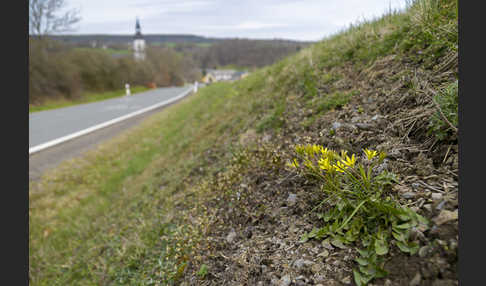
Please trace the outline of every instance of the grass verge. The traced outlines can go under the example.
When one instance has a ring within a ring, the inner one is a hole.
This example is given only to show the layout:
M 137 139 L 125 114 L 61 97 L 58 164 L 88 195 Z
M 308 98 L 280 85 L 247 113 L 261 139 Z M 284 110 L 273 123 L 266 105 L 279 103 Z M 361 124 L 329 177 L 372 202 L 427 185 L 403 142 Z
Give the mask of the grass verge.
M 124 96 L 125 94 L 125 89 L 121 89 L 119 90 L 103 92 L 89 92 L 85 94 L 79 98 L 71 100 L 62 98 L 60 99 L 47 100 L 41 104 L 37 105 L 29 105 L 29 113 L 47 110 L 61 108 L 81 104 L 99 101 Z M 143 92 L 149 90 L 149 88 L 142 86 L 135 86 L 130 88 L 132 94 Z
M 206 174 L 221 167 L 208 164 L 217 157 L 231 154 L 231 141 L 249 122 L 247 115 L 255 98 L 247 97 L 244 102 L 230 83 L 218 83 L 202 89 L 195 95 L 190 97 L 152 117 L 139 128 L 109 143 L 103 145 L 83 158 L 67 162 L 53 172 L 45 175 L 39 183 L 31 183 L 29 193 L 29 224 L 30 230 L 29 245 L 30 261 L 29 274 L 32 285 L 103 285 L 110 284 L 151 285 L 151 281 L 162 281 L 167 284 L 175 278 L 181 264 L 181 241 L 172 241 L 173 233 L 186 231 L 184 225 L 176 225 L 172 219 L 179 192 L 187 188 L 186 180 L 195 180 L 198 174 Z M 213 146 L 228 146 L 221 149 L 212 150 Z

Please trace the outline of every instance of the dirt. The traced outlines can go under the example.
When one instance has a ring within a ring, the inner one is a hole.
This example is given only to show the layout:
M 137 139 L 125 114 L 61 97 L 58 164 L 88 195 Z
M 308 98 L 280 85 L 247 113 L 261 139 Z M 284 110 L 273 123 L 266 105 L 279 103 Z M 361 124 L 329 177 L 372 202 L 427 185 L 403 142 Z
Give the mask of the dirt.
M 317 186 L 283 167 L 285 162 L 292 157 L 294 144 L 319 144 L 337 150 L 344 149 L 354 153 L 361 153 L 362 148 L 378 149 L 388 153 L 386 168 L 399 176 L 399 183 L 392 188 L 396 198 L 430 220 L 431 227 L 418 235 L 421 247 L 418 254 L 411 256 L 393 248 L 384 267 L 390 273 L 387 277 L 373 280 L 369 285 L 458 285 L 457 261 L 458 229 L 458 137 L 452 131 L 445 140 L 440 141 L 428 133 L 430 118 L 436 112 L 429 89 L 453 81 L 457 76 L 457 62 L 451 71 L 425 70 L 405 59 L 392 55 L 376 61 L 370 68 L 359 70 L 350 65 L 329 71 L 342 75 L 342 79 L 331 86 L 320 86 L 320 91 L 354 89 L 359 91 L 349 104 L 321 115 L 308 127 L 301 124 L 307 117 L 315 116 L 313 109 L 306 108 L 302 93 L 287 97 L 288 106 L 285 116 L 285 123 L 280 132 L 257 134 L 250 129 L 239 141 L 247 146 L 249 162 L 231 175 L 214 177 L 212 190 L 219 194 L 204 201 L 208 209 L 214 210 L 203 243 L 195 249 L 196 254 L 185 270 L 180 285 L 354 285 L 352 270 L 355 266 L 356 252 L 353 247 L 341 247 L 317 240 L 310 240 L 304 243 L 299 242 L 301 236 L 323 223 L 312 210 L 323 198 Z M 209 268 L 208 274 L 202 278 L 196 274 L 203 263 Z

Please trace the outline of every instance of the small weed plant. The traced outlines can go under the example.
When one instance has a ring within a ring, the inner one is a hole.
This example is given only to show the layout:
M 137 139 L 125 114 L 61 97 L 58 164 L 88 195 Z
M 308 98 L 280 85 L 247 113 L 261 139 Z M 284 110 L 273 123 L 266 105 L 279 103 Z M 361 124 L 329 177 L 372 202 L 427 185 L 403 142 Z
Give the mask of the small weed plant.
M 439 110 L 432 116 L 430 124 L 429 133 L 433 133 L 440 140 L 446 139 L 452 130 L 457 130 L 458 122 L 458 82 L 457 80 L 454 82 L 449 84 L 433 97 L 434 102 L 437 104 Z
M 208 268 L 206 264 L 202 264 L 198 272 L 197 273 L 198 276 L 202 279 L 206 278 L 205 277 L 208 273 Z
M 325 198 L 314 210 L 321 206 L 324 211 L 317 216 L 324 222 L 324 226 L 313 230 L 302 237 L 302 242 L 312 239 L 325 239 L 332 244 L 341 248 L 348 244 L 355 243 L 358 247 L 359 256 L 356 260 L 358 266 L 354 271 L 354 279 L 357 285 L 365 285 L 374 278 L 380 278 L 388 275 L 384 269 L 385 258 L 392 244 L 402 251 L 413 255 L 419 250 L 418 235 L 428 228 L 427 220 L 407 207 L 401 206 L 390 196 L 390 186 L 398 180 L 395 175 L 385 170 L 383 164 L 386 154 L 373 150 L 364 149 L 362 156 L 348 155 L 346 151 L 337 152 L 318 145 L 299 145 L 295 147 L 296 157 L 287 165 L 295 169 L 302 174 L 316 179 L 321 185 L 321 190 L 325 193 Z

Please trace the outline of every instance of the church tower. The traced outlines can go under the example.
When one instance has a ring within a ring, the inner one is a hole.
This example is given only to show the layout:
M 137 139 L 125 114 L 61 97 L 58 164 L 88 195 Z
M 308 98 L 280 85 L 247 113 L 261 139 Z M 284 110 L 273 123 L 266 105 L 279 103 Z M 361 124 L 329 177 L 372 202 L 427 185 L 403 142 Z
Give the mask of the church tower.
M 135 60 L 144 60 L 145 58 L 145 41 L 141 33 L 141 29 L 138 17 L 136 20 L 136 26 L 135 28 L 136 32 L 134 38 L 133 44 L 134 56 Z

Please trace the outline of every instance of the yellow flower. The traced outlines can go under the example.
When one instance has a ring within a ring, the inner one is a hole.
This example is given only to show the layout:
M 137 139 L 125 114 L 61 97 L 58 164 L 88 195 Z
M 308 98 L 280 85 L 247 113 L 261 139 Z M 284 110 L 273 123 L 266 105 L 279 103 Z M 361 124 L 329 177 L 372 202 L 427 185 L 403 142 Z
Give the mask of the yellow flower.
M 354 154 L 350 157 L 346 155 L 346 159 L 342 162 L 346 165 L 350 167 L 354 167 L 356 160 L 356 158 Z
M 344 158 L 346 157 L 347 153 L 347 151 L 345 150 L 341 150 L 341 157 Z
M 363 150 L 369 161 L 370 159 L 370 161 L 378 154 L 377 151 L 374 150 L 364 149 Z
M 321 145 L 321 150 L 320 150 L 322 155 L 323 155 L 327 156 L 329 153 L 329 152 L 328 148 L 322 148 L 322 147 Z
M 310 169 L 314 169 L 312 168 L 314 167 L 311 161 L 307 160 L 304 162 L 304 164 L 305 166 Z
M 295 158 L 294 157 L 293 162 L 287 163 L 287 166 L 294 168 L 300 167 L 299 166 L 299 164 Z
M 318 162 L 320 169 L 327 170 L 331 170 L 332 168 L 331 164 L 329 163 L 329 159 L 327 158 L 321 158 Z
M 339 161 L 336 163 L 337 164 L 333 166 L 336 171 L 344 173 L 344 172 L 347 168 L 347 166 L 343 164 Z

